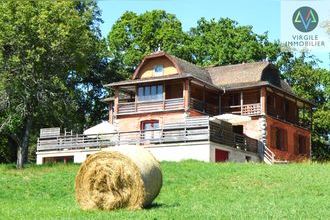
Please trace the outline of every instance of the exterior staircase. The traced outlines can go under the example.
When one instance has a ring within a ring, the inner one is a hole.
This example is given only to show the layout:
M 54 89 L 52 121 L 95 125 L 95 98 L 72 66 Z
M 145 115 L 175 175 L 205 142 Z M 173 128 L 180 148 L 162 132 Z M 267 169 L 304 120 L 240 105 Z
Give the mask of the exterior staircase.
M 276 160 L 275 158 L 275 154 L 266 146 L 264 146 L 264 150 L 263 159 L 265 163 L 270 165 L 275 164 L 288 164 L 288 161 L 284 160 Z

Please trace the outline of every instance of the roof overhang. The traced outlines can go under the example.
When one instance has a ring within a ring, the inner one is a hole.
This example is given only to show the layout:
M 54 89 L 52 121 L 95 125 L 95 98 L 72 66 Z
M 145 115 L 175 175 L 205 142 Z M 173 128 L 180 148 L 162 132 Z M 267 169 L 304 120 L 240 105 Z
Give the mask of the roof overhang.
M 297 95 L 290 93 L 274 85 L 269 83 L 270 82 L 262 81 L 264 82 L 259 82 L 253 85 L 240 85 L 236 86 L 234 85 L 230 87 L 225 87 L 225 91 L 233 91 L 245 89 L 258 88 L 265 86 L 267 86 L 277 90 L 286 94 L 287 95 L 299 100 L 300 101 L 307 103 L 314 107 L 316 106 L 315 103 L 314 103 L 310 101 L 297 96 Z
M 157 82 L 173 80 L 180 79 L 188 79 L 188 78 L 206 85 L 211 88 L 218 90 L 223 90 L 223 88 L 221 87 L 216 86 L 208 82 L 206 82 L 188 73 L 181 73 L 183 74 L 178 74 L 166 76 L 149 78 L 140 79 L 132 80 L 128 80 L 117 82 L 112 83 L 104 85 L 104 87 L 108 88 L 124 86 L 128 86 L 133 85 L 146 83 Z
M 184 76 L 177 74 L 172 75 L 159 77 L 146 78 L 142 79 L 130 80 L 121 81 L 108 84 L 104 85 L 104 87 L 109 88 L 113 87 L 122 86 L 133 85 L 143 83 L 157 82 L 170 80 L 179 79 L 188 78 L 188 76 Z

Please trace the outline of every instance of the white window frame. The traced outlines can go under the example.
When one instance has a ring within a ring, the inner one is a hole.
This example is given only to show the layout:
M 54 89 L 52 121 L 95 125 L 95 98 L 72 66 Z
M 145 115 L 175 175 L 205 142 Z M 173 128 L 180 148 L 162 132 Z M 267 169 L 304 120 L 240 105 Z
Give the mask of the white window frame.
M 156 65 L 154 67 L 154 76 L 163 76 L 164 74 L 164 65 L 160 64 Z M 157 72 L 156 69 L 159 67 L 163 68 L 162 69 L 162 71 L 161 72 Z

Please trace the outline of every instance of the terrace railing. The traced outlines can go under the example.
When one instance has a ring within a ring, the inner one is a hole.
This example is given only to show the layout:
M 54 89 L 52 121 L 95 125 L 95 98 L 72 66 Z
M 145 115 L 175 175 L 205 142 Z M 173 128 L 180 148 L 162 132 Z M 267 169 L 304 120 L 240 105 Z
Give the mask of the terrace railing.
M 154 112 L 161 111 L 168 111 L 179 110 L 184 109 L 184 99 L 182 98 L 177 98 L 173 99 L 168 99 L 162 100 L 148 101 L 128 102 L 119 102 L 118 107 L 118 113 L 116 114 L 120 115 L 138 113 Z
M 209 116 L 203 116 L 199 117 L 191 117 L 181 122 L 165 123 L 162 129 L 157 129 L 141 131 L 120 132 L 104 134 L 86 135 L 64 135 L 56 137 L 38 138 L 37 152 L 46 151 L 77 150 L 81 149 L 109 147 L 109 146 L 132 145 L 142 145 L 189 142 L 202 141 L 211 141 L 225 145 L 230 147 L 239 148 L 246 151 L 257 152 L 257 140 L 252 139 L 242 135 L 234 134 L 230 128 L 230 124 L 219 120 L 217 122 L 209 121 Z
M 190 98 L 190 106 L 191 108 L 203 113 L 205 113 L 211 116 L 218 115 L 219 115 L 219 106 L 215 105 L 205 102 L 202 101 L 195 98 Z
M 261 114 L 261 104 L 259 103 L 254 103 L 252 104 L 245 104 L 241 106 L 242 105 L 238 105 L 225 107 L 224 112 L 226 113 L 230 113 L 239 115 L 250 116 L 257 116 Z

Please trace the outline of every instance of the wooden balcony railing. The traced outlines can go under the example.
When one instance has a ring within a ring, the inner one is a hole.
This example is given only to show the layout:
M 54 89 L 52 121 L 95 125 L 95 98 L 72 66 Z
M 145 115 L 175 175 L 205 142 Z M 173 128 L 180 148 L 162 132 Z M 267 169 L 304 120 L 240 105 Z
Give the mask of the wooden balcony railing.
M 311 119 L 309 119 L 305 117 L 305 119 L 299 116 L 291 116 L 286 113 L 288 112 L 279 112 L 276 108 L 268 106 L 267 107 L 267 115 L 269 115 L 279 120 L 286 122 L 288 122 L 296 126 L 306 129 L 311 130 Z
M 248 116 L 257 116 L 261 114 L 261 104 L 259 103 L 256 103 L 252 104 L 245 104 L 241 106 L 242 105 L 238 105 L 226 107 L 225 106 L 224 111 L 225 113 L 229 113 L 241 115 Z
M 174 99 L 169 99 L 153 101 L 145 101 L 135 102 L 119 103 L 118 106 L 118 115 L 128 114 L 139 113 L 153 112 L 162 111 L 168 111 L 179 110 L 184 109 L 184 99 L 182 98 L 176 98 Z
M 191 108 L 203 113 L 205 113 L 211 116 L 219 115 L 219 106 L 215 105 L 205 102 L 205 103 L 202 101 L 194 98 L 190 98 L 190 106 Z
M 76 150 L 107 147 L 111 146 L 130 145 L 145 145 L 154 144 L 175 143 L 203 141 L 211 141 L 225 145 L 229 147 L 239 148 L 246 151 L 257 152 L 257 140 L 252 139 L 245 136 L 233 133 L 229 123 L 218 120 L 217 123 L 210 121 L 208 116 L 188 118 L 184 121 L 173 122 L 164 124 L 162 129 L 158 129 L 143 131 L 120 132 L 104 134 L 86 135 L 64 135 L 56 137 L 38 138 L 37 151 L 40 152 L 70 150 Z

